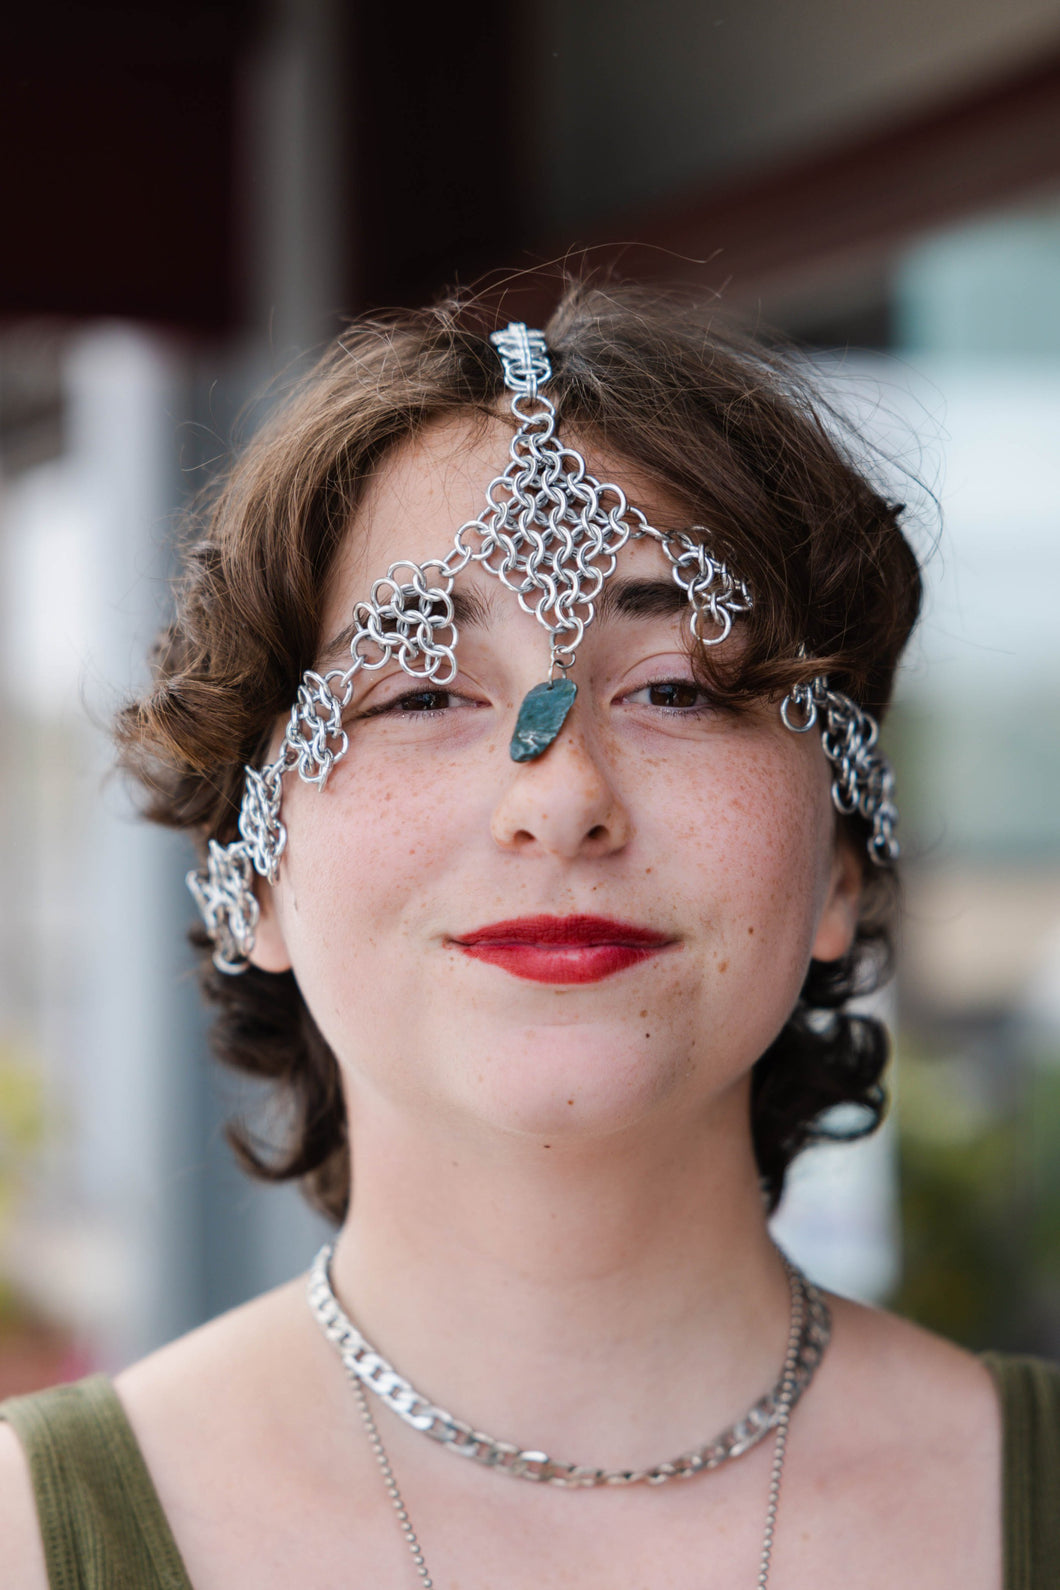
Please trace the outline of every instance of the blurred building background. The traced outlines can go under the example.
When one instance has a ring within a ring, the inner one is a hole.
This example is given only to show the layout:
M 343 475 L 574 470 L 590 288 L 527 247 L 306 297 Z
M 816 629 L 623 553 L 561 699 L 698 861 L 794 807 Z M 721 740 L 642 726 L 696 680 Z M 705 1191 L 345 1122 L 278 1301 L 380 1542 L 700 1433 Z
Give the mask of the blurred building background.
M 43 1 L 8 24 L 0 71 L 5 247 L 0 258 L 0 1322 L 0 1393 L 122 1361 L 304 1266 L 321 1229 L 292 1192 L 259 1189 L 237 1175 L 221 1137 L 226 1114 L 255 1104 L 211 1068 L 182 932 L 190 919 L 184 843 L 137 825 L 122 787 L 107 776 L 106 718 L 142 670 L 149 636 L 166 612 L 173 529 L 182 507 L 253 421 L 252 397 L 357 311 L 588 250 L 630 275 L 715 288 L 729 307 L 803 345 L 835 398 L 882 451 L 928 556 L 929 606 L 888 735 L 899 769 L 909 886 L 904 968 L 889 1006 L 899 1034 L 895 1111 L 883 1137 L 861 1148 L 816 1150 L 796 1176 L 779 1228 L 822 1279 L 896 1305 L 971 1344 L 1060 1353 L 1060 623 L 1060 0 L 897 0 L 883 8 L 824 0 L 541 0 L 531 13 L 504 0 L 420 13 L 341 0 Z M 506 307 L 533 315 L 545 289 L 521 284 Z

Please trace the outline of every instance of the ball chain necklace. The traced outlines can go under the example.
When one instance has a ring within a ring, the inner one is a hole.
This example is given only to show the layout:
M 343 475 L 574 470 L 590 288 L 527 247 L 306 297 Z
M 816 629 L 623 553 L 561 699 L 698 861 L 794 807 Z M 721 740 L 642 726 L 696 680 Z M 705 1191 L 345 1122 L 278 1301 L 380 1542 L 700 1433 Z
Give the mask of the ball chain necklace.
M 767 1590 L 789 1425 L 792 1409 L 812 1379 L 830 1339 L 830 1313 L 820 1292 L 782 1255 L 790 1287 L 791 1307 L 786 1353 L 778 1382 L 742 1418 L 715 1439 L 671 1461 L 636 1470 L 607 1470 L 553 1460 L 545 1453 L 497 1440 L 455 1418 L 418 1392 L 367 1341 L 340 1306 L 330 1282 L 331 1245 L 322 1248 L 310 1270 L 307 1295 L 311 1312 L 327 1339 L 336 1347 L 356 1396 L 370 1446 L 423 1589 L 433 1590 L 433 1581 L 365 1392 L 366 1386 L 410 1426 L 442 1443 L 447 1449 L 518 1478 L 570 1488 L 662 1483 L 711 1470 L 742 1455 L 773 1430 L 775 1437 L 756 1590 Z

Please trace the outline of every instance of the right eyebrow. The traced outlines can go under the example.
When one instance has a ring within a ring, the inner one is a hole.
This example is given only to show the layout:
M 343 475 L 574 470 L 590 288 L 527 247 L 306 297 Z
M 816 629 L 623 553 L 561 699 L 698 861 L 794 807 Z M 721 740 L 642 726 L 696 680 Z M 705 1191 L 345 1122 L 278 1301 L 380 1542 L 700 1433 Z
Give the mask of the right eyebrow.
M 611 578 L 606 581 L 597 600 L 597 613 L 600 618 L 642 618 L 671 617 L 685 612 L 689 606 L 688 592 L 671 579 L 644 577 L 640 578 Z

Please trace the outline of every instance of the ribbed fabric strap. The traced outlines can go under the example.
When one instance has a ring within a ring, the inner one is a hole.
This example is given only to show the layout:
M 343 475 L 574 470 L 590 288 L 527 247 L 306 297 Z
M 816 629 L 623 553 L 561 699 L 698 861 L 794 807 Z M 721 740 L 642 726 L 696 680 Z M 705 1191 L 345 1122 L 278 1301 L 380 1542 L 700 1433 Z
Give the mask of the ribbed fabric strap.
M 39 1515 L 50 1590 L 193 1590 L 142 1455 L 109 1378 L 98 1374 L 83 1381 L 0 1403 L 0 1415 L 13 1426 L 26 1452 Z
M 1029 1358 L 984 1353 L 983 1360 L 998 1384 L 1003 1420 L 1004 1590 L 1054 1590 L 1060 1583 L 1060 1366 Z

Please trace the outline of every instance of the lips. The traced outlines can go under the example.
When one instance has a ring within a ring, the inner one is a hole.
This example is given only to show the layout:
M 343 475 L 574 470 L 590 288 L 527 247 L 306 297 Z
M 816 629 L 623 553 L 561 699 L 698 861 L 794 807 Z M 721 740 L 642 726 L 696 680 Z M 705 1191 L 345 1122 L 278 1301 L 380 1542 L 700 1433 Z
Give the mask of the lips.
M 578 915 L 566 917 L 538 916 L 514 919 L 487 925 L 452 941 L 466 955 L 526 980 L 563 985 L 596 982 L 662 952 L 676 942 L 671 936 L 643 927 L 593 916 Z

